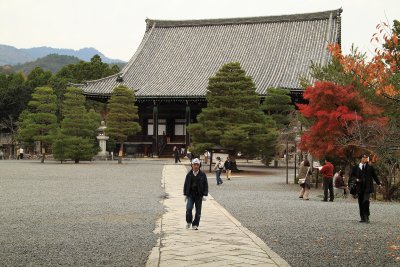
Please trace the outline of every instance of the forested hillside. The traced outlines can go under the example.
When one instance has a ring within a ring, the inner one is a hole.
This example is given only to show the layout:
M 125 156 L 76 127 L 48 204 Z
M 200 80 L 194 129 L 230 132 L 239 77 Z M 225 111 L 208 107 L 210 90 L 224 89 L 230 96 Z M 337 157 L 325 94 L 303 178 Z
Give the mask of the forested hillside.
M 44 70 L 54 73 L 58 72 L 62 67 L 69 64 L 73 64 L 78 63 L 80 59 L 70 56 L 52 54 L 38 59 L 37 60 L 13 66 L 4 66 L 0 67 L 0 72 L 8 74 L 16 72 L 22 72 L 27 75 L 36 67 L 40 67 Z

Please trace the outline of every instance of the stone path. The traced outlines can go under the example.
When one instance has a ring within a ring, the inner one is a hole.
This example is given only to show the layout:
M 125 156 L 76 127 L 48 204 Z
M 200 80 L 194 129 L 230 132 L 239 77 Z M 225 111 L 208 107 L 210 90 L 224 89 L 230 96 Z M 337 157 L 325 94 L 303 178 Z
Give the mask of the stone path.
M 157 266 L 209 266 L 289 266 L 289 264 L 273 251 L 260 239 L 245 227 L 231 215 L 209 195 L 203 204 L 202 211 L 202 217 L 200 223 L 199 230 L 186 229 L 185 214 L 185 208 L 186 204 L 182 193 L 184 180 L 187 170 L 185 166 L 181 165 L 166 165 L 163 170 L 162 186 L 163 186 L 168 197 L 163 201 L 167 211 L 158 223 L 157 231 L 160 235 L 159 245 L 153 248 L 148 259 L 146 266 L 150 267 Z

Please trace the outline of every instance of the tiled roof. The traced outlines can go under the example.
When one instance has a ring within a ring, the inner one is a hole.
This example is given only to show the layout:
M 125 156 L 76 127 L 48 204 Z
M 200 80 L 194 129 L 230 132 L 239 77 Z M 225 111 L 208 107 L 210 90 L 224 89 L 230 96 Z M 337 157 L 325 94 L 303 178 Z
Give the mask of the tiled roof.
M 205 96 L 209 77 L 213 76 L 223 65 L 229 62 L 239 62 L 248 75 L 252 76 L 253 80 L 260 95 L 265 95 L 266 89 L 272 87 L 282 87 L 292 89 L 300 89 L 299 76 L 303 75 L 309 79 L 309 68 L 311 61 L 323 64 L 330 58 L 326 47 L 328 43 L 336 42 L 340 43 L 341 23 L 341 9 L 314 13 L 279 16 L 244 18 L 176 21 L 146 20 L 147 25 L 146 32 L 138 49 L 131 59 L 122 70 L 120 74 L 93 81 L 89 81 L 81 86 L 87 95 L 109 95 L 116 86 L 123 84 L 135 90 L 137 99 L 156 98 L 201 98 Z

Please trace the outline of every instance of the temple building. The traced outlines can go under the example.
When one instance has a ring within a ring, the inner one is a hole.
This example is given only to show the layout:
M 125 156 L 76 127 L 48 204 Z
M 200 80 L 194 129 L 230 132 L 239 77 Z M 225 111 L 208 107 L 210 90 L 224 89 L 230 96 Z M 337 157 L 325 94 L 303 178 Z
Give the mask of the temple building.
M 181 147 L 190 145 L 190 137 L 185 127 L 196 120 L 196 117 L 207 104 L 205 98 L 209 77 L 213 76 L 224 64 L 231 62 L 239 62 L 248 75 L 252 77 L 262 102 L 268 88 L 277 87 L 289 89 L 293 102 L 299 102 L 302 98 L 302 90 L 298 77 L 302 76 L 312 80 L 309 74 L 310 63 L 326 64 L 331 57 L 326 47 L 330 43 L 341 43 L 341 9 L 322 12 L 276 16 L 218 19 L 170 21 L 146 19 L 146 31 L 138 49 L 120 73 L 98 80 L 88 81 L 81 85 L 87 98 L 105 101 L 109 98 L 114 88 L 120 85 L 124 85 L 134 90 L 138 105 L 139 121 L 143 132 L 129 138 L 125 151 L 127 155 L 160 155 L 171 152 L 173 146 Z

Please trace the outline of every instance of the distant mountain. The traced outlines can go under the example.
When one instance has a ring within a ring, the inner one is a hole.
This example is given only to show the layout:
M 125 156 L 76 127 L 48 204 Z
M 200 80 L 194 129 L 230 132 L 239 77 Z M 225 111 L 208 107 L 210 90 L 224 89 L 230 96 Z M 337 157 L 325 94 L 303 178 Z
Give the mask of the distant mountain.
M 54 73 L 58 72 L 62 67 L 71 64 L 75 64 L 81 61 L 78 57 L 63 55 L 51 54 L 44 57 L 39 58 L 34 61 L 27 62 L 22 64 L 18 64 L 13 66 L 10 65 L 0 66 L 0 73 L 11 74 L 9 73 L 22 72 L 27 75 L 36 67 L 40 67 L 46 71 L 50 71 Z M 122 69 L 126 63 L 112 63 L 109 65 L 118 65 Z
M 55 73 L 58 71 L 64 66 L 70 64 L 75 64 L 81 61 L 79 58 L 71 56 L 51 54 L 44 57 L 38 59 L 34 61 L 27 62 L 22 64 L 18 64 L 13 66 L 4 66 L 0 67 L 0 72 L 6 73 L 21 72 L 28 74 L 36 67 L 40 67 L 46 71 L 52 71 L 50 72 Z
M 0 66 L 7 65 L 13 65 L 23 63 L 34 60 L 34 58 L 25 52 L 21 50 L 11 46 L 5 45 L 0 45 Z
M 98 54 L 101 58 L 104 63 L 125 63 L 124 61 L 117 59 L 111 59 L 105 56 L 99 51 L 94 48 L 84 48 L 79 50 L 67 49 L 62 49 L 47 47 L 42 47 L 28 48 L 18 49 L 12 46 L 4 45 L 0 45 L 0 66 L 5 65 L 13 65 L 20 64 L 35 60 L 46 56 L 52 54 L 64 55 L 76 57 L 81 60 L 88 61 L 95 55 Z

